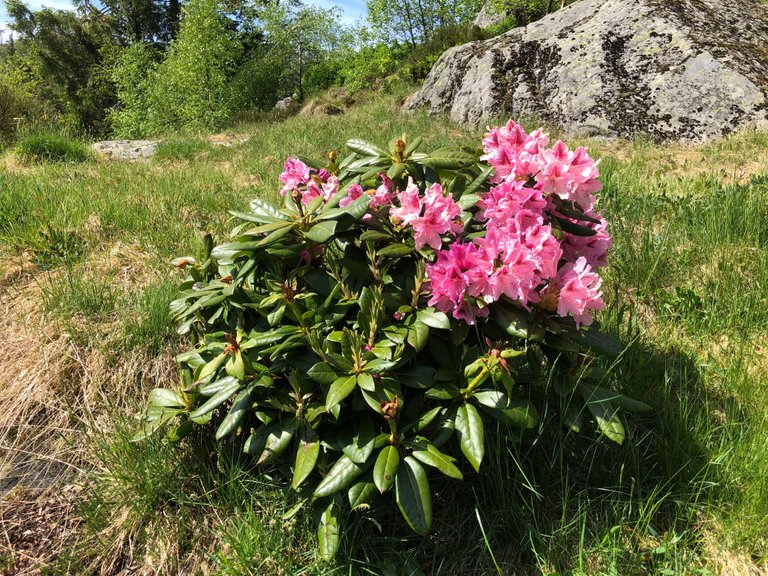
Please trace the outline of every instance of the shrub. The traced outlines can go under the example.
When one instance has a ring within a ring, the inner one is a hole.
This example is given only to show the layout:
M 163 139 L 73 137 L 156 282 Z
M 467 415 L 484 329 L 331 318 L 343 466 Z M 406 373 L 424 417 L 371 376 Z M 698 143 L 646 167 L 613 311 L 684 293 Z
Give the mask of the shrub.
M 158 53 L 149 43 L 137 42 L 122 51 L 111 70 L 111 78 L 114 83 L 119 104 L 110 111 L 109 118 L 114 135 L 123 138 L 138 138 L 153 134 L 159 131 L 153 112 L 152 90 L 156 82 L 156 71 L 158 64 Z
M 196 347 L 177 358 L 182 378 L 178 389 L 153 389 L 138 440 L 174 421 L 168 437 L 179 440 L 196 425 L 214 425 L 216 439 L 236 441 L 263 466 L 290 450 L 293 466 L 290 481 L 301 503 L 314 502 L 320 509 L 319 538 L 323 556 L 331 557 L 337 547 L 342 508 L 365 508 L 373 499 L 393 498 L 408 525 L 420 535 L 429 531 L 432 521 L 429 470 L 461 481 L 468 470 L 481 471 L 487 433 L 531 434 L 545 424 L 538 414 L 568 407 L 567 421 L 578 432 L 583 414 L 591 412 L 604 435 L 621 444 L 626 436 L 618 411 L 648 408 L 609 389 L 610 377 L 595 361 L 594 352 L 617 356 L 622 346 L 594 325 L 591 313 L 604 307 L 597 270 L 605 264 L 611 241 L 592 194 L 600 188 L 596 166 L 582 147 L 571 152 L 562 141 L 549 148 L 541 130 L 530 135 L 512 123 L 490 132 L 483 141 L 485 151 L 444 149 L 418 153 L 419 141 L 394 140 L 388 151 L 355 139 L 347 143 L 353 153 L 341 160 L 332 152 L 324 166 L 289 158 L 280 177 L 285 202 L 281 210 L 264 200 L 252 200 L 250 213 L 231 212 L 241 220 L 230 241 L 216 246 L 209 236 L 201 258 L 181 257 L 174 263 L 189 272 L 181 297 L 170 305 L 181 333 L 191 334 Z
M 38 133 L 22 137 L 18 141 L 15 147 L 16 153 L 22 160 L 36 162 L 65 162 L 78 163 L 87 161 L 92 158 L 91 152 L 85 144 L 77 140 L 64 136 L 52 133 Z
M 19 128 L 25 128 L 38 122 L 46 120 L 47 108 L 40 100 L 33 95 L 29 85 L 20 74 L 15 71 L 0 71 L 0 145 L 8 144 L 14 141 Z

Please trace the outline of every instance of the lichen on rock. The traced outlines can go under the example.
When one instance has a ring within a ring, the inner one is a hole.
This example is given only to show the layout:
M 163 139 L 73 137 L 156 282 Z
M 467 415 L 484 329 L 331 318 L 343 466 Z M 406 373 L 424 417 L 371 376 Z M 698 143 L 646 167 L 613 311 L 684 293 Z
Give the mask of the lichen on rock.
M 453 120 L 477 125 L 492 117 L 509 116 L 517 118 L 531 116 L 550 122 L 573 134 L 612 138 L 644 135 L 659 140 L 675 139 L 702 142 L 743 128 L 768 128 L 768 6 L 759 0 L 581 0 L 526 27 L 513 29 L 495 38 L 470 43 L 447 50 L 434 65 L 421 90 L 406 100 L 405 108 L 425 107 L 431 112 L 447 112 Z

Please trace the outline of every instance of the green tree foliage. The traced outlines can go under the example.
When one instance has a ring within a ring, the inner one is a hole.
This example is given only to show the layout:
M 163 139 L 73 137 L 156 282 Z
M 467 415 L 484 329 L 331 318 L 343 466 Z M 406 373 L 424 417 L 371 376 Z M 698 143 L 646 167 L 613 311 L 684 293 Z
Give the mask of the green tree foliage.
M 98 132 L 102 130 L 107 109 L 114 104 L 114 93 L 105 74 L 105 64 L 108 59 L 110 50 L 110 35 L 108 27 L 97 20 L 92 21 L 82 18 L 71 12 L 46 8 L 38 11 L 32 11 L 19 0 L 6 0 L 6 7 L 11 19 L 10 27 L 19 37 L 12 55 L 7 57 L 6 65 L 18 70 L 30 79 L 35 95 L 49 103 L 62 115 L 72 118 L 73 124 L 82 129 Z
M 151 44 L 138 42 L 122 51 L 111 71 L 111 79 L 115 86 L 119 105 L 110 111 L 110 120 L 114 134 L 119 137 L 134 138 L 149 134 L 155 129 L 152 96 L 159 56 L 157 51 Z
M 232 30 L 218 0 L 191 0 L 184 8 L 178 38 L 172 42 L 165 60 L 158 67 L 154 77 L 151 99 L 151 114 L 157 126 L 167 129 L 203 130 L 216 128 L 225 123 L 232 115 L 232 96 L 229 83 L 242 47 Z
M 461 24 L 469 24 L 482 7 L 483 0 L 367 0 L 367 6 L 369 23 L 385 42 L 390 42 L 394 39 L 406 41 L 413 46 L 427 39 L 441 26 Z
M 328 61 L 332 53 L 342 47 L 341 27 L 338 12 L 301 4 L 288 5 L 276 3 L 265 9 L 260 15 L 269 48 L 267 59 L 280 64 L 275 78 L 284 94 L 297 93 L 301 99 L 304 94 L 303 80 L 308 71 Z

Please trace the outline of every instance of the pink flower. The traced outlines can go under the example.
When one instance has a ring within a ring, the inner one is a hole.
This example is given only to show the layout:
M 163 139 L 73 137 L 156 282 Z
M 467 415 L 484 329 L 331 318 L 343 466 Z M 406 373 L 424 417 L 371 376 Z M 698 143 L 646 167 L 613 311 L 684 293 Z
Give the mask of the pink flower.
M 349 186 L 348 191 L 346 196 L 339 201 L 339 206 L 343 208 L 347 206 L 359 198 L 364 195 L 364 191 L 361 185 L 357 183 L 354 183 Z
M 489 264 L 483 255 L 474 244 L 454 242 L 445 250 L 438 250 L 436 262 L 426 267 L 430 282 L 431 297 L 428 304 L 444 312 L 453 314 L 455 318 L 463 320 L 469 324 L 473 324 L 476 315 L 484 316 L 488 314 L 487 308 L 481 308 L 478 302 L 473 302 L 468 290 L 477 274 L 482 274 Z
M 488 192 L 482 195 L 480 200 L 477 204 L 480 210 L 477 216 L 479 220 L 489 220 L 502 227 L 508 219 L 514 218 L 519 211 L 525 209 L 533 212 L 540 213 L 546 208 L 547 204 L 539 190 L 526 187 L 523 182 L 513 180 L 505 181 L 494 187 Z
M 293 157 L 289 157 L 284 164 L 284 170 L 280 175 L 278 180 L 284 184 L 280 194 L 284 195 L 296 189 L 301 185 L 308 183 L 310 180 L 310 169 L 305 163 Z
M 600 217 L 600 224 L 583 222 L 578 223 L 597 232 L 594 236 L 580 236 L 568 233 L 563 233 L 563 237 L 561 243 L 564 257 L 570 261 L 576 261 L 579 257 L 583 257 L 589 265 L 594 268 L 605 266 L 607 263 L 609 250 L 612 246 L 612 239 L 610 235 L 607 231 L 607 221 Z M 599 217 L 599 214 L 589 214 L 590 216 Z
M 581 324 L 590 325 L 592 321 L 591 310 L 603 310 L 605 306 L 600 289 L 602 281 L 597 273 L 594 273 L 584 257 L 579 257 L 575 263 L 567 263 L 561 268 L 556 284 L 560 286 L 559 297 L 557 308 L 557 313 L 562 317 L 572 314 L 578 329 Z
M 405 225 L 409 225 L 417 218 L 421 215 L 422 205 L 420 199 L 420 192 L 417 185 L 412 181 L 414 180 L 410 177 L 405 191 L 400 192 L 397 198 L 401 207 L 395 207 L 390 210 L 390 215 L 395 219 L 402 222 Z
M 382 184 L 377 188 L 372 198 L 371 206 L 389 206 L 395 197 L 394 191 L 394 182 L 382 173 L 377 176 L 382 180 Z

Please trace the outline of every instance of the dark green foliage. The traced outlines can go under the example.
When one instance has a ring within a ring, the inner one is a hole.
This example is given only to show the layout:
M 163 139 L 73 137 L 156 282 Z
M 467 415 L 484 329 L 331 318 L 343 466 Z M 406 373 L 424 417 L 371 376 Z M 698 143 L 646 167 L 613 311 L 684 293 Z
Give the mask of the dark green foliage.
M 81 163 L 92 159 L 92 154 L 86 145 L 78 140 L 54 133 L 37 133 L 20 138 L 15 147 L 16 154 L 25 161 L 34 162 L 58 162 Z
M 440 148 L 431 153 L 418 152 L 420 138 L 409 143 L 395 138 L 387 149 L 359 140 L 347 141 L 352 154 L 342 159 L 331 153 L 325 163 L 309 163 L 338 176 L 342 189 L 325 204 L 322 195 L 305 204 L 298 192 L 286 196 L 283 208 L 253 199 L 250 212 L 231 212 L 240 222 L 227 242 L 218 245 L 207 235 L 200 258 L 185 255 L 172 262 L 190 273 L 170 309 L 181 334 L 191 335 L 196 347 L 177 357 L 182 381 L 176 389 L 153 389 L 136 441 L 168 426 L 171 441 L 182 439 L 198 425 L 211 425 L 217 441 L 233 441 L 259 465 L 276 462 L 299 496 L 299 505 L 313 503 L 319 515 L 320 556 L 331 559 L 338 547 L 345 510 L 386 504 L 393 494 L 404 521 L 420 536 L 430 531 L 433 521 L 431 475 L 460 480 L 470 471 L 481 472 L 488 439 L 495 434 L 529 437 L 542 425 L 540 414 L 560 410 L 564 401 L 585 415 L 591 413 L 601 433 L 620 445 L 626 438 L 620 410 L 641 411 L 649 407 L 611 391 L 606 371 L 591 367 L 592 352 L 614 357 L 622 353 L 621 343 L 594 328 L 578 330 L 571 319 L 563 319 L 543 310 L 528 311 L 509 301 L 494 303 L 488 320 L 471 327 L 429 306 L 426 271 L 430 248 L 416 249 L 412 238 L 393 222 L 368 212 L 371 199 L 365 193 L 342 208 L 338 206 L 347 186 L 357 183 L 374 190 L 385 172 L 400 190 L 411 177 L 424 188 L 441 181 L 465 207 L 466 235 L 483 233 L 469 210 L 488 187 L 490 171 L 479 164 L 477 150 Z M 553 386 L 542 384 L 543 369 L 551 370 Z

